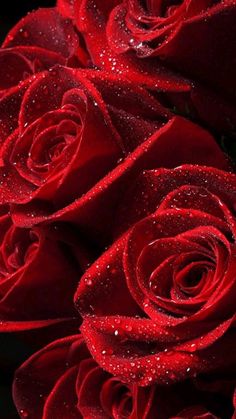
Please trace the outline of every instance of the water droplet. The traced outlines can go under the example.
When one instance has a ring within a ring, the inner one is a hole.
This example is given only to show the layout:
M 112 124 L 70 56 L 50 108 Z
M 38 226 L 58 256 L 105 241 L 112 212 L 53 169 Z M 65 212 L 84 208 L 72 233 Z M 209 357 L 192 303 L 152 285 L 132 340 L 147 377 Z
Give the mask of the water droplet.
M 21 417 L 24 418 L 24 419 L 29 417 L 29 414 L 26 410 L 22 409 L 21 408 L 20 413 Z
M 85 281 L 88 286 L 91 286 L 92 284 L 92 280 L 88 278 L 86 278 Z
M 133 328 L 132 327 L 131 325 L 127 325 L 126 328 L 127 331 L 130 332 L 131 332 Z

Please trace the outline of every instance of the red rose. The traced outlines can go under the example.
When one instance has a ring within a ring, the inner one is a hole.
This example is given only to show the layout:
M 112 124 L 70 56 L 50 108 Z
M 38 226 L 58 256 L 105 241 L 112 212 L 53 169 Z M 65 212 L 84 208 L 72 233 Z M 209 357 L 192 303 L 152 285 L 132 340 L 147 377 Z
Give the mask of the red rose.
M 93 63 L 98 67 L 117 73 L 118 77 L 123 74 L 136 82 L 158 92 L 162 92 L 163 101 L 180 113 L 207 126 L 220 135 L 227 133 L 233 141 L 236 128 L 236 113 L 234 103 L 230 100 L 235 98 L 236 87 L 235 82 L 236 62 L 233 52 L 236 48 L 235 25 L 236 6 L 233 0 L 225 1 L 199 0 L 167 1 L 154 1 L 125 0 L 121 1 L 113 0 L 106 1 L 102 0 L 59 0 L 57 6 L 59 11 L 63 16 L 70 17 L 83 35 Z
M 81 336 L 77 335 L 58 340 L 38 352 L 22 365 L 16 373 L 13 393 L 16 406 L 21 417 L 28 415 L 33 415 L 34 419 L 49 419 L 59 417 L 68 419 L 73 418 L 134 418 L 144 418 L 143 414 L 148 414 L 153 391 L 139 389 L 134 385 L 127 386 L 100 368 L 91 357 Z
M 195 376 L 200 373 L 214 370 L 235 364 L 235 355 L 233 347 L 235 317 L 236 281 L 235 277 L 236 261 L 235 229 L 236 175 L 211 168 L 187 165 L 171 170 L 162 169 L 145 172 L 136 182 L 133 189 L 129 190 L 113 223 L 117 235 L 131 226 L 87 271 L 80 282 L 75 299 L 77 307 L 85 318 L 82 331 L 91 354 L 102 367 L 127 382 L 136 382 L 140 385 L 147 385 L 156 382 L 160 384 L 168 384 Z
M 85 51 L 81 48 L 79 36 L 76 32 L 69 20 L 61 17 L 56 8 L 49 9 L 40 9 L 29 14 L 24 18 L 10 31 L 5 40 L 0 51 L 0 95 L 6 93 L 9 88 L 15 86 L 27 77 L 40 71 L 54 66 L 55 64 L 68 65 L 80 67 L 88 64 L 88 58 Z
M 127 187 L 127 183 L 142 170 L 161 166 L 172 167 L 184 163 L 210 164 L 222 168 L 227 167 L 226 159 L 209 134 L 197 126 L 179 117 L 168 120 L 172 116 L 155 99 L 144 90 L 123 79 L 117 82 L 115 76 L 90 71 L 86 72 L 62 67 L 58 67 L 50 71 L 38 74 L 36 80 L 27 79 L 20 88 L 14 89 L 0 101 L 0 111 L 2 118 L 1 130 L 3 140 L 0 197 L 1 204 L 12 204 L 12 214 L 15 222 L 23 227 L 47 220 L 60 220 L 74 222 L 87 233 L 91 231 L 94 239 L 94 231 L 100 233 L 113 213 L 120 196 Z
M 174 92 L 185 92 L 190 90 L 191 86 L 189 81 L 183 77 L 160 65 L 156 68 L 150 60 L 141 63 L 138 58 L 128 56 L 127 54 L 117 55 L 114 51 L 108 44 L 106 32 L 106 23 L 112 10 L 118 4 L 117 0 L 111 0 L 108 2 L 96 0 L 57 0 L 57 7 L 62 16 L 71 19 L 84 38 L 92 60 L 93 64 L 100 68 L 107 69 L 118 76 L 126 76 L 133 79 L 137 85 L 141 84 L 149 87 Z
M 138 387 L 134 384 L 125 384 L 115 377 L 101 369 L 91 357 L 81 336 L 75 335 L 53 342 L 35 354 L 16 371 L 13 389 L 13 396 L 18 412 L 22 418 L 32 416 L 36 419 L 66 418 L 121 419 L 168 419 L 176 417 L 187 418 L 197 418 L 212 419 L 219 415 L 229 413 L 230 417 L 232 412 L 232 389 L 225 395 L 220 391 L 205 391 L 197 388 L 193 382 L 189 381 L 168 387 L 151 386 L 146 388 Z M 208 411 L 207 405 L 212 412 L 205 416 Z
M 94 73 L 94 80 L 98 88 L 82 72 L 63 67 L 58 67 L 45 73 L 39 73 L 36 78 L 27 79 L 20 87 L 11 90 L 0 102 L 0 110 L 2 119 L 1 132 L 4 145 L 2 150 L 1 189 L 1 203 L 33 204 L 37 202 L 36 209 L 47 215 L 63 208 L 88 191 L 121 160 L 141 143 L 168 119 L 169 114 L 144 90 L 127 83 L 119 82 L 114 85 L 114 79 L 110 76 L 111 82 L 104 74 L 102 79 Z M 215 158 L 222 160 L 220 153 L 215 147 L 212 140 L 208 140 L 215 149 Z M 93 77 L 93 71 L 89 76 Z M 115 91 L 117 96 L 113 97 Z
M 0 331 L 4 332 L 24 330 L 46 326 L 76 317 L 72 301 L 78 280 L 88 262 L 87 252 L 81 245 L 79 239 L 75 238 L 69 226 L 63 227 L 54 227 L 47 230 L 42 230 L 38 228 L 30 229 L 24 229 L 14 226 L 9 215 L 1 215 L 0 220 L 1 233 L 0 240 Z
M 18 361 L 4 354 L 4 346 L 18 348 L 17 359 L 25 357 L 21 352 L 37 350 L 15 373 L 12 396 L 21 419 L 195 419 L 236 419 L 236 354 L 234 348 L 236 336 L 236 174 L 231 172 L 231 162 L 216 143 L 226 150 L 236 133 L 236 57 L 236 0 L 57 0 L 55 7 L 31 12 L 9 32 L 0 50 L 0 330 L 4 341 L 1 368 L 9 376 Z
M 112 46 L 118 53 L 133 49 L 141 57 L 153 55 L 172 65 L 184 74 L 200 81 L 206 82 L 210 86 L 222 89 L 223 93 L 235 98 L 235 82 L 236 60 L 233 52 L 236 47 L 235 32 L 236 5 L 234 0 L 203 0 L 155 1 L 124 0 L 114 8 L 109 16 L 107 28 L 107 37 Z

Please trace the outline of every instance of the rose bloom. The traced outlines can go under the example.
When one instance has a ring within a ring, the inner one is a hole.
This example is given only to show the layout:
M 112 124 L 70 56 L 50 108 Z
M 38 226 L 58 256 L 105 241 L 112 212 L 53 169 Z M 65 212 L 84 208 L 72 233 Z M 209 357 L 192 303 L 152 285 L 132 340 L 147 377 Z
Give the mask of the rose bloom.
M 236 5 L 234 0 L 205 0 L 201 1 L 187 0 L 154 1 L 150 0 L 124 0 L 117 4 L 115 0 L 114 7 L 109 16 L 107 27 L 107 37 L 113 48 L 119 53 L 129 50 L 134 50 L 139 57 L 157 56 L 183 73 L 188 74 L 191 78 L 198 79 L 214 87 L 222 89 L 223 93 L 235 98 L 235 80 L 236 62 L 233 52 L 236 46 L 235 36 L 236 32 L 234 23 L 236 15 Z
M 40 222 L 60 220 L 75 223 L 82 231 L 91 236 L 93 241 L 101 241 L 111 232 L 106 227 L 108 222 L 112 219 L 115 208 L 128 184 L 141 170 L 162 166 L 171 167 L 184 163 L 208 164 L 221 168 L 227 167 L 226 159 L 209 133 L 199 127 L 180 117 L 175 117 L 142 88 L 124 79 L 116 80 L 116 76 L 102 72 L 77 70 L 59 66 L 28 79 L 18 87 L 10 90 L 0 101 L 2 152 L 0 174 L 0 204 L 11 204 L 11 212 L 15 223 L 22 227 L 28 227 Z
M 38 419 L 64 418 L 69 419 L 75 418 L 114 419 L 145 419 L 203 418 L 214 419 L 226 417 L 230 418 L 233 413 L 232 399 L 233 395 L 233 380 L 216 379 L 212 385 L 210 377 L 205 377 L 199 383 L 189 380 L 183 383 L 166 387 L 157 386 L 139 387 L 134 384 L 126 384 L 103 370 L 94 360 L 89 353 L 83 340 L 80 335 L 75 335 L 53 342 L 35 354 L 16 371 L 13 389 L 13 396 L 20 418 L 32 417 Z
M 131 76 L 138 86 L 140 84 L 152 88 L 155 86 L 160 89 L 169 91 L 180 92 L 190 91 L 190 81 L 159 64 L 158 69 L 149 59 L 141 63 L 139 59 L 134 56 L 131 57 L 126 54 L 119 55 L 108 43 L 106 28 L 107 21 L 113 9 L 117 4 L 117 0 L 112 0 L 108 2 L 95 0 L 96 1 L 88 0 L 84 1 L 78 0 L 57 0 L 57 9 L 64 18 L 70 19 L 79 32 L 83 37 L 90 55 L 93 64 L 98 67 L 111 71 L 117 75 L 126 75 L 129 79 Z
M 236 6 L 234 0 L 225 1 L 221 0 L 215 1 L 211 0 L 201 1 L 190 0 L 168 1 L 112 0 L 108 1 L 88 0 L 58 0 L 57 7 L 62 16 L 70 19 L 83 36 L 91 56 L 91 60 L 96 66 L 116 73 L 118 78 L 122 73 L 137 83 L 144 85 L 152 90 L 165 92 L 169 101 L 168 105 L 178 112 L 198 121 L 218 133 L 219 136 L 227 134 L 233 141 L 236 128 L 236 114 L 234 104 L 236 87 L 235 82 L 236 62 L 233 51 L 236 47 L 235 24 Z
M 38 228 L 27 229 L 16 227 L 8 214 L 3 213 L 0 218 L 0 331 L 5 332 L 25 330 L 47 326 L 67 321 L 73 322 L 73 318 L 78 318 L 74 309 L 72 301 L 76 286 L 90 259 L 89 253 L 76 234 L 72 230 L 70 226 L 53 226 L 43 230 Z
M 48 9 L 40 9 L 29 14 L 17 23 L 11 30 L 7 36 L 0 50 L 0 97 L 9 91 L 8 89 L 17 85 L 31 75 L 35 74 L 42 70 L 48 69 L 56 64 L 81 67 L 87 65 L 89 61 L 88 55 L 85 50 L 81 47 L 81 41 L 77 30 L 77 33 L 69 20 L 62 17 L 55 8 Z
M 155 382 L 161 385 L 171 384 L 205 372 L 214 371 L 235 365 L 236 357 L 233 343 L 235 339 L 236 258 L 235 229 L 236 175 L 208 167 L 185 165 L 174 169 L 159 169 L 144 172 L 122 200 L 113 223 L 114 234 L 117 238 L 109 249 L 87 270 L 80 282 L 75 298 L 77 307 L 84 318 L 82 332 L 92 356 L 102 367 L 125 382 L 149 385 Z

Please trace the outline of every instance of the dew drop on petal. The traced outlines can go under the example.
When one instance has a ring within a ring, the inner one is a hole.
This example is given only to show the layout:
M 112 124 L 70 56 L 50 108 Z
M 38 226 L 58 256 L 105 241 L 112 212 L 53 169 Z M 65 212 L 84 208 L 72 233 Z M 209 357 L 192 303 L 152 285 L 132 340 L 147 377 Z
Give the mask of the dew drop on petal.
M 26 410 L 22 409 L 21 408 L 20 413 L 21 417 L 24 419 L 29 417 L 29 414 Z

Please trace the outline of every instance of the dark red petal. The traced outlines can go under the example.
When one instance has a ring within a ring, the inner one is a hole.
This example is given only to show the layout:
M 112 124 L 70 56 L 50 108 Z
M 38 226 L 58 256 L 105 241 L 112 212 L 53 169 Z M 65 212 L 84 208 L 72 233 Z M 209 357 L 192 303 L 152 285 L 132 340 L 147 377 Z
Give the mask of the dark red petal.
M 113 0 L 106 4 L 97 0 L 83 0 L 80 5 L 78 4 L 76 8 L 76 22 L 79 29 L 84 36 L 90 54 L 95 65 L 106 70 L 116 72 L 118 77 L 126 75 L 136 83 L 150 87 L 154 86 L 161 89 L 173 91 L 188 91 L 191 85 L 182 77 L 177 77 L 174 73 L 159 65 L 155 66 L 152 61 L 148 61 L 142 62 L 137 58 L 133 56 L 122 55 L 118 55 L 109 47 L 106 35 L 106 21 L 112 8 L 117 5 L 117 0 Z M 96 27 L 96 35 L 93 28 Z
M 72 204 L 53 215 L 51 215 L 48 208 L 42 215 L 37 213 L 37 205 L 32 205 L 20 207 L 14 207 L 13 212 L 13 216 L 16 223 L 24 226 L 43 221 L 50 217 L 50 219 L 60 219 L 66 221 L 70 221 L 78 225 L 84 230 L 85 226 L 87 231 L 92 231 L 93 238 L 95 234 L 103 238 L 106 231 L 105 227 L 108 223 L 113 224 L 114 213 L 114 209 L 119 203 L 121 197 L 127 189 L 127 182 L 131 183 L 144 169 L 148 169 L 162 167 L 175 167 L 183 163 L 207 164 L 222 168 L 229 167 L 225 157 L 216 144 L 213 138 L 205 131 L 193 124 L 180 117 L 175 117 L 162 128 L 157 131 L 124 160 L 120 165 L 106 176 L 98 183 L 85 195 Z M 32 218 L 27 215 L 32 213 Z M 99 225 L 97 221 L 99 218 Z
M 33 72 L 35 73 L 52 67 L 57 64 L 61 64 L 62 65 L 66 63 L 66 59 L 59 53 L 37 46 L 28 46 L 21 45 L 6 49 L 3 51 L 8 51 L 23 55 L 31 64 Z
M 25 93 L 32 79 L 28 79 L 17 86 L 10 89 L 6 91 L 6 93 L 0 100 L 0 112 L 1 118 L 0 131 L 1 139 L 0 144 L 3 144 L 5 139 L 15 131 L 18 127 L 18 118 L 22 101 L 23 96 Z
M 2 319 L 19 321 L 51 319 L 61 317 L 72 317 L 76 314 L 73 307 L 72 300 L 76 285 L 80 275 L 80 270 L 79 266 L 72 262 L 72 260 L 62 243 L 53 241 L 41 236 L 39 246 L 31 261 L 26 262 L 25 266 L 14 274 L 14 282 L 11 287 L 2 297 L 0 301 L 0 311 Z M 43 273 L 41 267 L 44 266 Z M 22 301 L 26 302 L 22 306 Z
M 122 317 L 99 317 L 88 318 L 84 322 L 81 329 L 89 350 L 96 361 L 105 369 L 122 380 L 127 383 L 136 383 L 142 386 L 147 386 L 154 382 L 163 385 L 167 385 L 196 375 L 205 372 L 232 365 L 234 357 L 234 351 L 232 348 L 232 339 L 234 339 L 234 331 L 228 333 L 208 348 L 191 353 L 174 346 L 168 346 L 167 341 L 165 347 L 165 341 L 168 337 L 164 331 L 161 342 L 160 339 L 162 333 L 158 325 L 148 319 L 138 319 Z M 155 346 L 154 341 L 154 336 L 157 332 L 159 335 Z M 227 358 L 221 356 L 227 351 Z
M 0 54 L 0 90 L 7 89 L 16 85 L 25 79 L 27 76 L 32 75 L 33 71 L 33 67 L 29 60 L 23 56 L 24 55 L 19 52 L 8 49 L 1 49 Z
M 191 97 L 194 107 L 202 121 L 206 123 L 210 128 L 217 131 L 221 135 L 222 133 L 234 137 L 236 129 L 236 111 L 233 103 L 224 98 L 220 93 L 217 93 L 215 89 L 207 89 L 202 86 L 196 85 L 192 90 Z
M 75 53 L 79 45 L 79 39 L 73 28 L 72 24 L 67 20 L 61 17 L 56 8 L 47 8 L 43 9 L 40 9 L 27 15 L 9 32 L 3 44 L 4 48 L 8 48 L 18 46 L 35 46 L 49 50 L 58 53 L 67 58 Z
M 42 419 L 42 415 L 45 402 L 53 388 L 60 378 L 70 367 L 70 365 L 66 363 L 70 360 L 70 350 L 73 343 L 80 342 L 81 350 L 83 346 L 83 341 L 79 335 L 76 335 L 61 339 L 50 344 L 35 354 L 30 358 L 16 371 L 13 389 L 13 396 L 18 412 L 24 411 L 36 419 Z
M 82 315 L 94 314 L 105 315 L 108 314 L 118 314 L 135 315 L 140 313 L 139 307 L 136 304 L 132 298 L 127 287 L 122 265 L 122 256 L 124 251 L 125 241 L 125 236 L 115 243 L 110 249 L 103 253 L 99 260 L 96 262 L 89 268 L 81 279 L 80 283 L 74 298 L 76 306 Z
M 106 415 L 102 407 L 100 397 L 100 393 L 103 384 L 106 379 L 110 376 L 98 366 L 94 363 L 95 364 L 91 370 L 87 372 L 87 373 L 81 385 L 78 389 L 78 408 L 83 418 L 107 419 L 111 416 Z
M 236 62 L 232 56 L 231 52 L 236 46 L 235 41 L 234 24 L 236 13 L 236 7 L 232 1 L 225 5 L 221 1 L 216 7 L 192 18 L 182 21 L 178 31 L 171 37 L 171 41 L 162 45 L 158 50 L 158 54 L 160 54 L 166 62 L 170 63 L 180 70 L 194 78 L 218 89 L 230 97 L 234 97 L 236 88 L 234 75 L 236 70 Z M 194 53 L 197 47 L 199 52 L 198 57 Z M 223 59 L 219 61 L 219 56 Z
M 160 169 L 146 172 L 140 176 L 138 181 L 127 193 L 121 205 L 118 213 L 117 222 L 118 227 L 121 231 L 133 224 L 138 220 L 156 211 L 163 199 L 171 199 L 171 193 L 185 185 L 190 185 L 191 187 L 203 188 L 218 198 L 211 198 L 218 201 L 218 205 L 222 207 L 224 217 L 233 231 L 234 228 L 234 218 L 229 211 L 234 212 L 234 208 L 236 200 L 235 192 L 236 186 L 236 176 L 232 173 L 220 171 L 214 168 L 206 167 L 201 167 L 189 165 L 184 165 L 173 170 Z M 190 195 L 190 201 L 197 209 L 199 201 L 192 200 Z M 188 208 L 188 199 L 184 206 Z
M 166 195 L 166 196 L 161 202 L 159 207 L 159 211 L 164 210 L 170 208 L 185 208 L 203 210 L 207 213 L 220 218 L 226 221 L 227 219 L 224 212 L 225 206 L 218 196 L 214 195 L 210 190 L 203 186 L 196 186 L 191 184 L 187 184 L 178 187 Z
M 187 419 L 191 418 L 200 419 L 219 419 L 219 418 L 212 414 L 205 408 L 201 406 L 194 406 L 183 410 L 177 414 L 178 415 L 169 419 Z
M 55 385 L 50 393 L 47 398 L 43 411 L 42 419 L 62 418 L 73 419 L 73 418 L 82 419 L 83 417 L 79 412 L 77 408 L 76 380 L 78 372 L 78 366 L 75 366 L 66 371 L 57 381 Z

